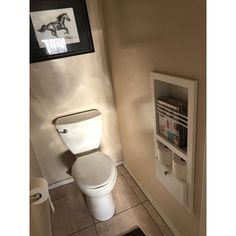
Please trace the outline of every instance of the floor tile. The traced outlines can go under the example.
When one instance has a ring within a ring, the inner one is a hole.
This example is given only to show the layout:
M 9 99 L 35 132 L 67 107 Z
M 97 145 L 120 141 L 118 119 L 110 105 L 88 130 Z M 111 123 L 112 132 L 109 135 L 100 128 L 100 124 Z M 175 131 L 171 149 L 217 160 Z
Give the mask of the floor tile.
M 76 193 L 66 196 L 54 201 L 53 202 L 55 208 L 55 212 L 56 213 L 52 214 L 52 218 L 53 236 L 65 236 L 89 226 L 93 224 L 93 221 L 91 216 L 85 204 L 84 199 L 81 192 L 76 192 Z
M 79 189 L 76 183 L 75 182 L 71 182 L 71 183 L 66 184 L 62 186 L 58 187 L 54 189 L 49 190 L 50 196 L 52 201 L 53 201 L 62 197 L 64 197 L 68 195 L 76 192 L 80 190 Z
M 128 172 L 124 166 L 125 165 L 120 165 L 116 167 L 118 168 L 118 169 L 122 175 L 127 174 L 128 174 Z
M 151 204 L 149 201 L 144 203 L 143 204 L 144 208 L 145 207 L 147 211 L 158 226 L 161 231 L 162 232 L 164 236 L 174 236 L 174 235 L 171 231 L 167 225 L 155 209 Z
M 123 176 L 121 176 L 117 178 L 116 184 L 113 190 L 113 195 L 116 207 L 116 214 L 120 212 L 128 209 L 138 204 L 139 204 L 139 200 L 135 194 L 129 186 L 125 180 Z
M 87 228 L 76 233 L 71 234 L 67 236 L 97 236 L 96 229 L 95 231 L 95 226 L 91 226 Z
M 148 200 L 147 199 L 143 192 L 142 191 L 133 179 L 129 174 L 127 174 L 123 175 L 123 176 L 127 182 L 129 186 L 130 186 L 137 196 L 140 202 L 144 202 Z
M 162 234 L 156 225 L 148 214 L 145 209 L 142 205 L 139 205 L 135 207 L 121 213 L 114 216 L 109 220 L 104 222 L 100 222 L 95 225 L 96 228 L 99 236 L 119 236 L 128 232 L 136 227 L 140 227 L 146 236 L 162 236 Z

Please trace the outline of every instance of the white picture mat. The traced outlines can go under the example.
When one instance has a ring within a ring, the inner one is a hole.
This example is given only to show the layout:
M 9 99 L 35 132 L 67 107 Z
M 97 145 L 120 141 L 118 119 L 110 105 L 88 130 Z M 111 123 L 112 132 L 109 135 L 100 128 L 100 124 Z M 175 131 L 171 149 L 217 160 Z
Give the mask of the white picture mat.
M 51 39 L 55 39 L 56 37 L 57 36 L 53 36 L 49 30 L 47 30 L 44 32 L 39 32 L 39 29 L 41 29 L 42 25 L 46 25 L 50 23 L 51 22 L 55 22 L 58 20 L 56 19 L 60 14 L 64 13 L 68 13 L 67 14 L 70 19 L 70 21 L 65 21 L 65 26 L 68 28 L 69 34 L 65 34 L 66 30 L 58 30 L 56 31 L 58 36 L 58 38 L 64 38 L 67 45 L 68 44 L 76 43 L 80 42 L 80 40 L 74 15 L 73 8 L 65 8 L 61 9 L 58 9 L 39 11 L 32 12 L 30 13 L 32 21 L 32 22 L 40 48 L 45 48 L 45 44 L 44 44 L 43 40 Z

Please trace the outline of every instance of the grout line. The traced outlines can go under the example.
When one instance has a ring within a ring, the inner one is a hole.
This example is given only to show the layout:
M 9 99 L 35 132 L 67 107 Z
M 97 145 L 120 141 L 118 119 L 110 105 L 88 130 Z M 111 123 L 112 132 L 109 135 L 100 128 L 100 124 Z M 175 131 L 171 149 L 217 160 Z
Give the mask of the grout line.
M 163 236 L 165 236 L 161 229 L 160 229 L 158 225 L 155 221 L 151 215 L 145 207 L 143 203 L 142 204 L 142 205 L 146 212 L 149 216 L 153 222 L 157 227 Z M 150 203 L 150 202 L 149 201 L 149 203 Z
M 95 230 L 97 236 L 99 236 L 96 226 L 96 222 L 94 222 L 94 226 Z
M 115 216 L 119 215 L 119 214 L 129 210 L 136 207 L 140 205 L 142 205 L 142 203 L 137 203 L 139 204 L 136 204 L 133 206 L 119 212 L 113 215 Z
M 142 203 L 138 203 L 133 206 L 119 212 L 113 215 L 119 215 L 119 214 L 131 209 L 141 204 Z
M 70 236 L 76 233 L 80 233 L 79 232 L 88 228 L 94 225 L 92 224 L 93 225 L 89 225 L 85 227 L 71 233 L 70 233 L 67 235 L 65 236 Z
M 140 204 L 142 203 L 138 196 L 135 192 L 131 186 L 125 178 L 124 176 L 123 178 L 131 190 L 137 198 Z M 126 173 L 126 175 L 127 175 L 127 174 Z M 131 176 L 130 175 L 130 177 L 131 177 Z
M 69 196 L 74 194 L 76 193 L 69 193 L 71 194 L 67 194 L 67 195 L 56 198 L 53 200 L 52 199 L 52 203 L 54 203 L 56 201 Z
M 62 198 L 75 194 L 79 192 L 82 194 L 82 192 L 78 189 L 77 191 L 70 193 L 67 194 L 63 196 L 60 196 L 52 200 L 52 202 L 56 201 Z M 50 193 L 48 194 L 50 195 Z M 50 197 L 51 197 L 52 196 L 50 196 Z
M 140 204 L 141 203 L 137 204 L 131 207 L 117 213 L 112 216 L 112 217 L 117 216 L 122 213 L 136 207 L 139 205 L 142 205 Z M 104 221 L 97 221 L 99 222 L 95 222 L 95 225 L 103 222 Z M 108 219 L 110 220 L 113 218 Z
M 148 201 L 153 208 L 154 210 L 162 220 L 164 223 L 164 224 L 173 235 L 174 235 L 172 231 L 166 223 L 164 219 L 162 218 L 158 212 L 154 207 L 150 201 L 148 199 Z M 154 220 L 154 219 L 149 212 L 145 207 L 144 205 L 143 206 L 147 212 L 153 220 L 154 222 L 158 227 L 163 235 L 164 236 L 165 236 L 163 232 L 161 230 L 158 225 Z M 145 203 L 141 203 L 143 204 Z
M 123 175 L 119 170 L 120 175 L 118 176 L 117 177 L 117 178 L 121 176 L 123 176 Z M 118 168 L 117 171 L 118 173 Z
M 156 213 L 157 213 L 164 223 L 165 225 L 169 230 L 169 232 L 170 230 L 172 234 L 174 234 L 170 228 L 167 224 L 166 222 L 155 208 L 151 202 L 149 200 L 149 202 L 153 208 Z
M 127 176 L 131 176 L 129 177 L 134 181 L 137 186 L 137 187 L 143 194 L 146 198 L 146 200 L 142 201 L 140 199 L 136 192 L 135 192 L 131 186 L 125 178 L 124 176 L 124 179 L 125 181 L 130 188 L 138 199 L 140 203 L 141 204 L 147 201 L 147 197 L 140 188 L 137 184 L 135 180 L 133 178 L 129 173 L 127 169 L 124 167 L 127 171 L 127 173 L 121 176 L 129 175 Z

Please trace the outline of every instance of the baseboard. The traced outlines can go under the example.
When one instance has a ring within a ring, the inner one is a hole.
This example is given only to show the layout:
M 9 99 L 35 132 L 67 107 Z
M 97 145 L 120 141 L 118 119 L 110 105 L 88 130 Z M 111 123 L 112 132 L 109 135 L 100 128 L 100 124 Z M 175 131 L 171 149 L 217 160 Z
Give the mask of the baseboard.
M 153 206 L 157 211 L 159 214 L 163 219 L 174 234 L 176 236 L 181 236 L 181 234 L 179 232 L 174 226 L 168 218 L 163 212 L 160 207 L 158 203 L 157 204 L 155 200 L 154 202 L 154 200 L 149 194 L 137 180 L 127 166 L 123 161 L 123 164 L 128 171 L 129 173 L 138 185 L 140 188 L 144 193 Z
M 70 178 L 61 181 L 55 182 L 57 183 L 50 184 L 48 188 L 49 188 L 49 190 L 56 188 L 69 183 L 74 182 L 74 179 L 72 177 L 68 177 Z
M 123 162 L 123 161 L 121 161 L 113 163 L 116 165 L 114 166 L 118 166 L 124 163 Z

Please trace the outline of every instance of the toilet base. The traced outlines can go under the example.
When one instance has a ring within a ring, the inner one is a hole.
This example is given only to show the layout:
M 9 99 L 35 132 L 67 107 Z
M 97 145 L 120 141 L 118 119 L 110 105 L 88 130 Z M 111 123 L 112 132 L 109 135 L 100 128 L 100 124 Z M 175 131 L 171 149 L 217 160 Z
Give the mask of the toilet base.
M 94 218 L 100 221 L 105 221 L 109 219 L 114 215 L 115 211 L 115 203 L 112 194 L 112 192 L 109 193 L 102 196 L 97 197 L 89 196 L 86 195 L 86 198 L 89 209 Z

